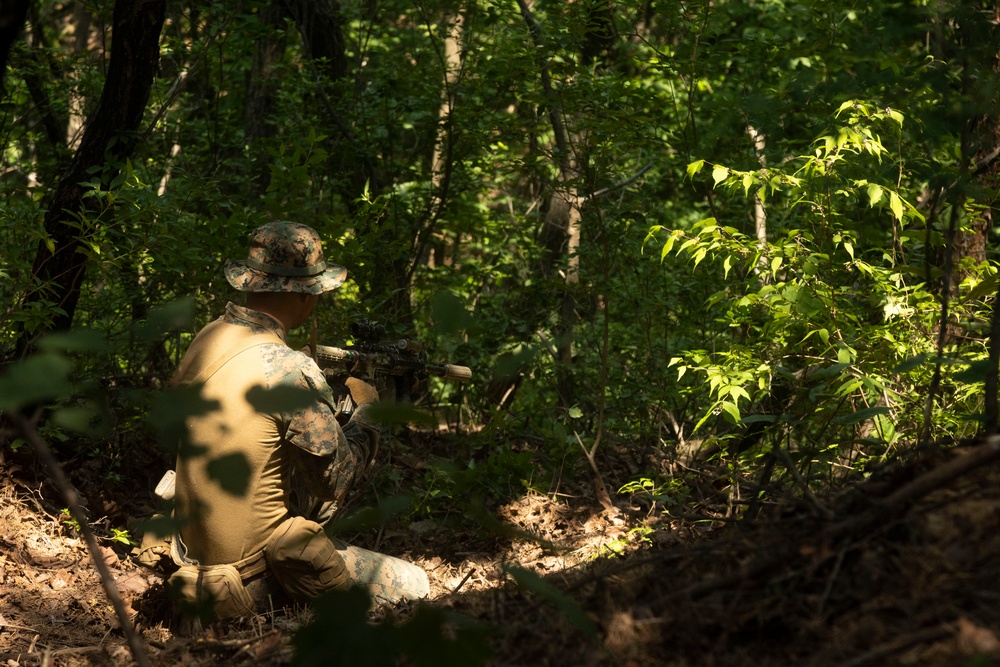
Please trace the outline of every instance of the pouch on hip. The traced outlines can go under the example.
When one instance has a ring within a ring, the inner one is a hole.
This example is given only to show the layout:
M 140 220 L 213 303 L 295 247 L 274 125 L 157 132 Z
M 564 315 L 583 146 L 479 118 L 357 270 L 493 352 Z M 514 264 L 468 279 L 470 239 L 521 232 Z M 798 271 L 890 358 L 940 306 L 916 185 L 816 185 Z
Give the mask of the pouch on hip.
M 208 623 L 233 617 L 253 614 L 255 606 L 252 598 L 244 586 L 239 572 L 235 566 L 230 564 L 207 566 L 185 564 L 169 577 L 167 584 L 168 590 L 182 616 L 197 617 L 203 622 Z

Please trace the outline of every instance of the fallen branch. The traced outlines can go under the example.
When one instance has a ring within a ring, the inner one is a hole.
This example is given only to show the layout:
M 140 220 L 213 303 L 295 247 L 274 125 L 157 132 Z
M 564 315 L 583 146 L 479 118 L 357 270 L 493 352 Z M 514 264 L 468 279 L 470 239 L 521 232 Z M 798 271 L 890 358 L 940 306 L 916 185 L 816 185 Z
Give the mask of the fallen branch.
M 32 446 L 51 476 L 52 480 L 63 497 L 73 517 L 77 522 L 84 537 L 92 560 L 98 573 L 103 587 L 114 609 L 117 618 L 132 651 L 133 658 L 140 667 L 152 667 L 143 646 L 130 621 L 107 564 L 103 558 L 95 536 L 89 525 L 76 491 L 69 481 L 57 460 L 46 443 L 39 435 L 33 424 L 17 411 L 7 411 L 8 417 L 27 442 Z
M 901 487 L 887 497 L 879 501 L 868 511 L 834 525 L 829 531 L 834 536 L 840 536 L 880 521 L 889 516 L 905 513 L 920 499 L 966 473 L 996 460 L 1000 458 L 1000 436 L 994 435 L 988 437 L 969 451 L 942 465 L 938 466 Z
M 985 439 L 966 453 L 921 475 L 898 489 L 887 497 L 875 502 L 868 509 L 837 523 L 830 523 L 828 528 L 812 531 L 798 544 L 790 543 L 769 551 L 766 555 L 748 562 L 731 572 L 706 578 L 679 589 L 672 589 L 669 596 L 673 600 L 696 600 L 717 591 L 740 586 L 752 581 L 754 586 L 764 587 L 773 584 L 795 568 L 795 564 L 803 555 L 802 546 L 817 540 L 828 546 L 905 514 L 922 498 L 968 472 L 1000 459 L 1000 436 L 994 435 Z M 842 559 L 842 551 L 835 551 L 825 558 Z M 664 602 L 666 596 L 655 598 L 655 602 Z M 817 563 L 813 562 L 810 567 L 816 567 Z M 809 549 L 810 554 L 818 553 Z
M 920 630 L 903 636 L 897 637 L 874 648 L 865 653 L 843 663 L 838 667 L 857 667 L 874 662 L 880 664 L 884 664 L 885 658 L 917 645 L 940 640 L 953 634 L 953 630 L 948 623 L 943 623 L 937 626 Z

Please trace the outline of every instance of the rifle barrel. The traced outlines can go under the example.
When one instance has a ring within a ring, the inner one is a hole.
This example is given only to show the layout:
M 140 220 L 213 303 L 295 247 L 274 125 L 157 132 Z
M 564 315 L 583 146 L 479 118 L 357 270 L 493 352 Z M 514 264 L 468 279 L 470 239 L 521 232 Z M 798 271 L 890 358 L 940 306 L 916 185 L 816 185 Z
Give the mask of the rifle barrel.
M 472 372 L 470 368 L 464 366 L 448 364 L 432 367 L 428 365 L 427 370 L 428 372 L 450 380 L 465 381 L 472 378 Z M 441 372 L 437 372 L 439 368 Z

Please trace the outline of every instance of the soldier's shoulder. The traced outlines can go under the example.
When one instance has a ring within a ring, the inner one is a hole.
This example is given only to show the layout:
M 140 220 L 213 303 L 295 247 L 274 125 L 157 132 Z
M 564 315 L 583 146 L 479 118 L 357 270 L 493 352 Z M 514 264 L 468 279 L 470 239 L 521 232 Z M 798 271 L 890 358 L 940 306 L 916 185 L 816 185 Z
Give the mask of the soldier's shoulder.
M 296 378 L 307 377 L 311 379 L 322 377 L 322 373 L 311 357 L 304 353 L 290 348 L 286 345 L 277 343 L 262 345 L 261 353 L 273 377 L 279 381 L 286 381 L 290 378 Z

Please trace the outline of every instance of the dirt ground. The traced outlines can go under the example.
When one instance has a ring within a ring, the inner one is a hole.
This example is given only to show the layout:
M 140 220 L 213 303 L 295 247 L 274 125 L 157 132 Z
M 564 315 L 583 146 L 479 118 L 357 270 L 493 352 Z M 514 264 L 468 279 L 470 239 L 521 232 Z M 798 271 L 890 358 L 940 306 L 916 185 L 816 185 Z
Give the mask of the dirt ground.
M 372 610 L 372 621 L 407 620 L 422 604 L 474 622 L 487 632 L 492 665 L 740 666 L 745 665 L 1000 665 L 1000 465 L 992 444 L 982 444 L 945 452 L 932 452 L 897 463 L 824 498 L 805 496 L 767 504 L 754 522 L 725 520 L 736 491 L 708 468 L 690 472 L 687 515 L 646 494 L 614 495 L 611 509 L 599 505 L 589 484 L 563 485 L 551 493 L 532 492 L 490 510 L 496 525 L 432 518 L 393 523 L 355 535 L 352 542 L 411 560 L 427 570 L 433 594 L 425 603 Z M 62 511 L 63 503 L 25 447 L 13 452 L 0 447 L 0 666 L 131 665 L 132 653 L 81 536 Z M 93 460 L 67 462 L 67 472 L 85 500 L 106 561 L 150 665 L 287 665 L 293 663 L 295 632 L 310 620 L 309 610 L 280 610 L 237 625 L 212 628 L 188 638 L 175 634 L 161 576 L 136 564 L 113 532 L 153 510 L 148 491 L 150 466 L 122 473 L 114 484 Z M 608 489 L 636 479 L 645 465 L 609 448 L 604 459 Z M 425 475 L 421 456 L 394 458 L 401 486 Z M 520 579 L 512 565 L 539 576 Z

